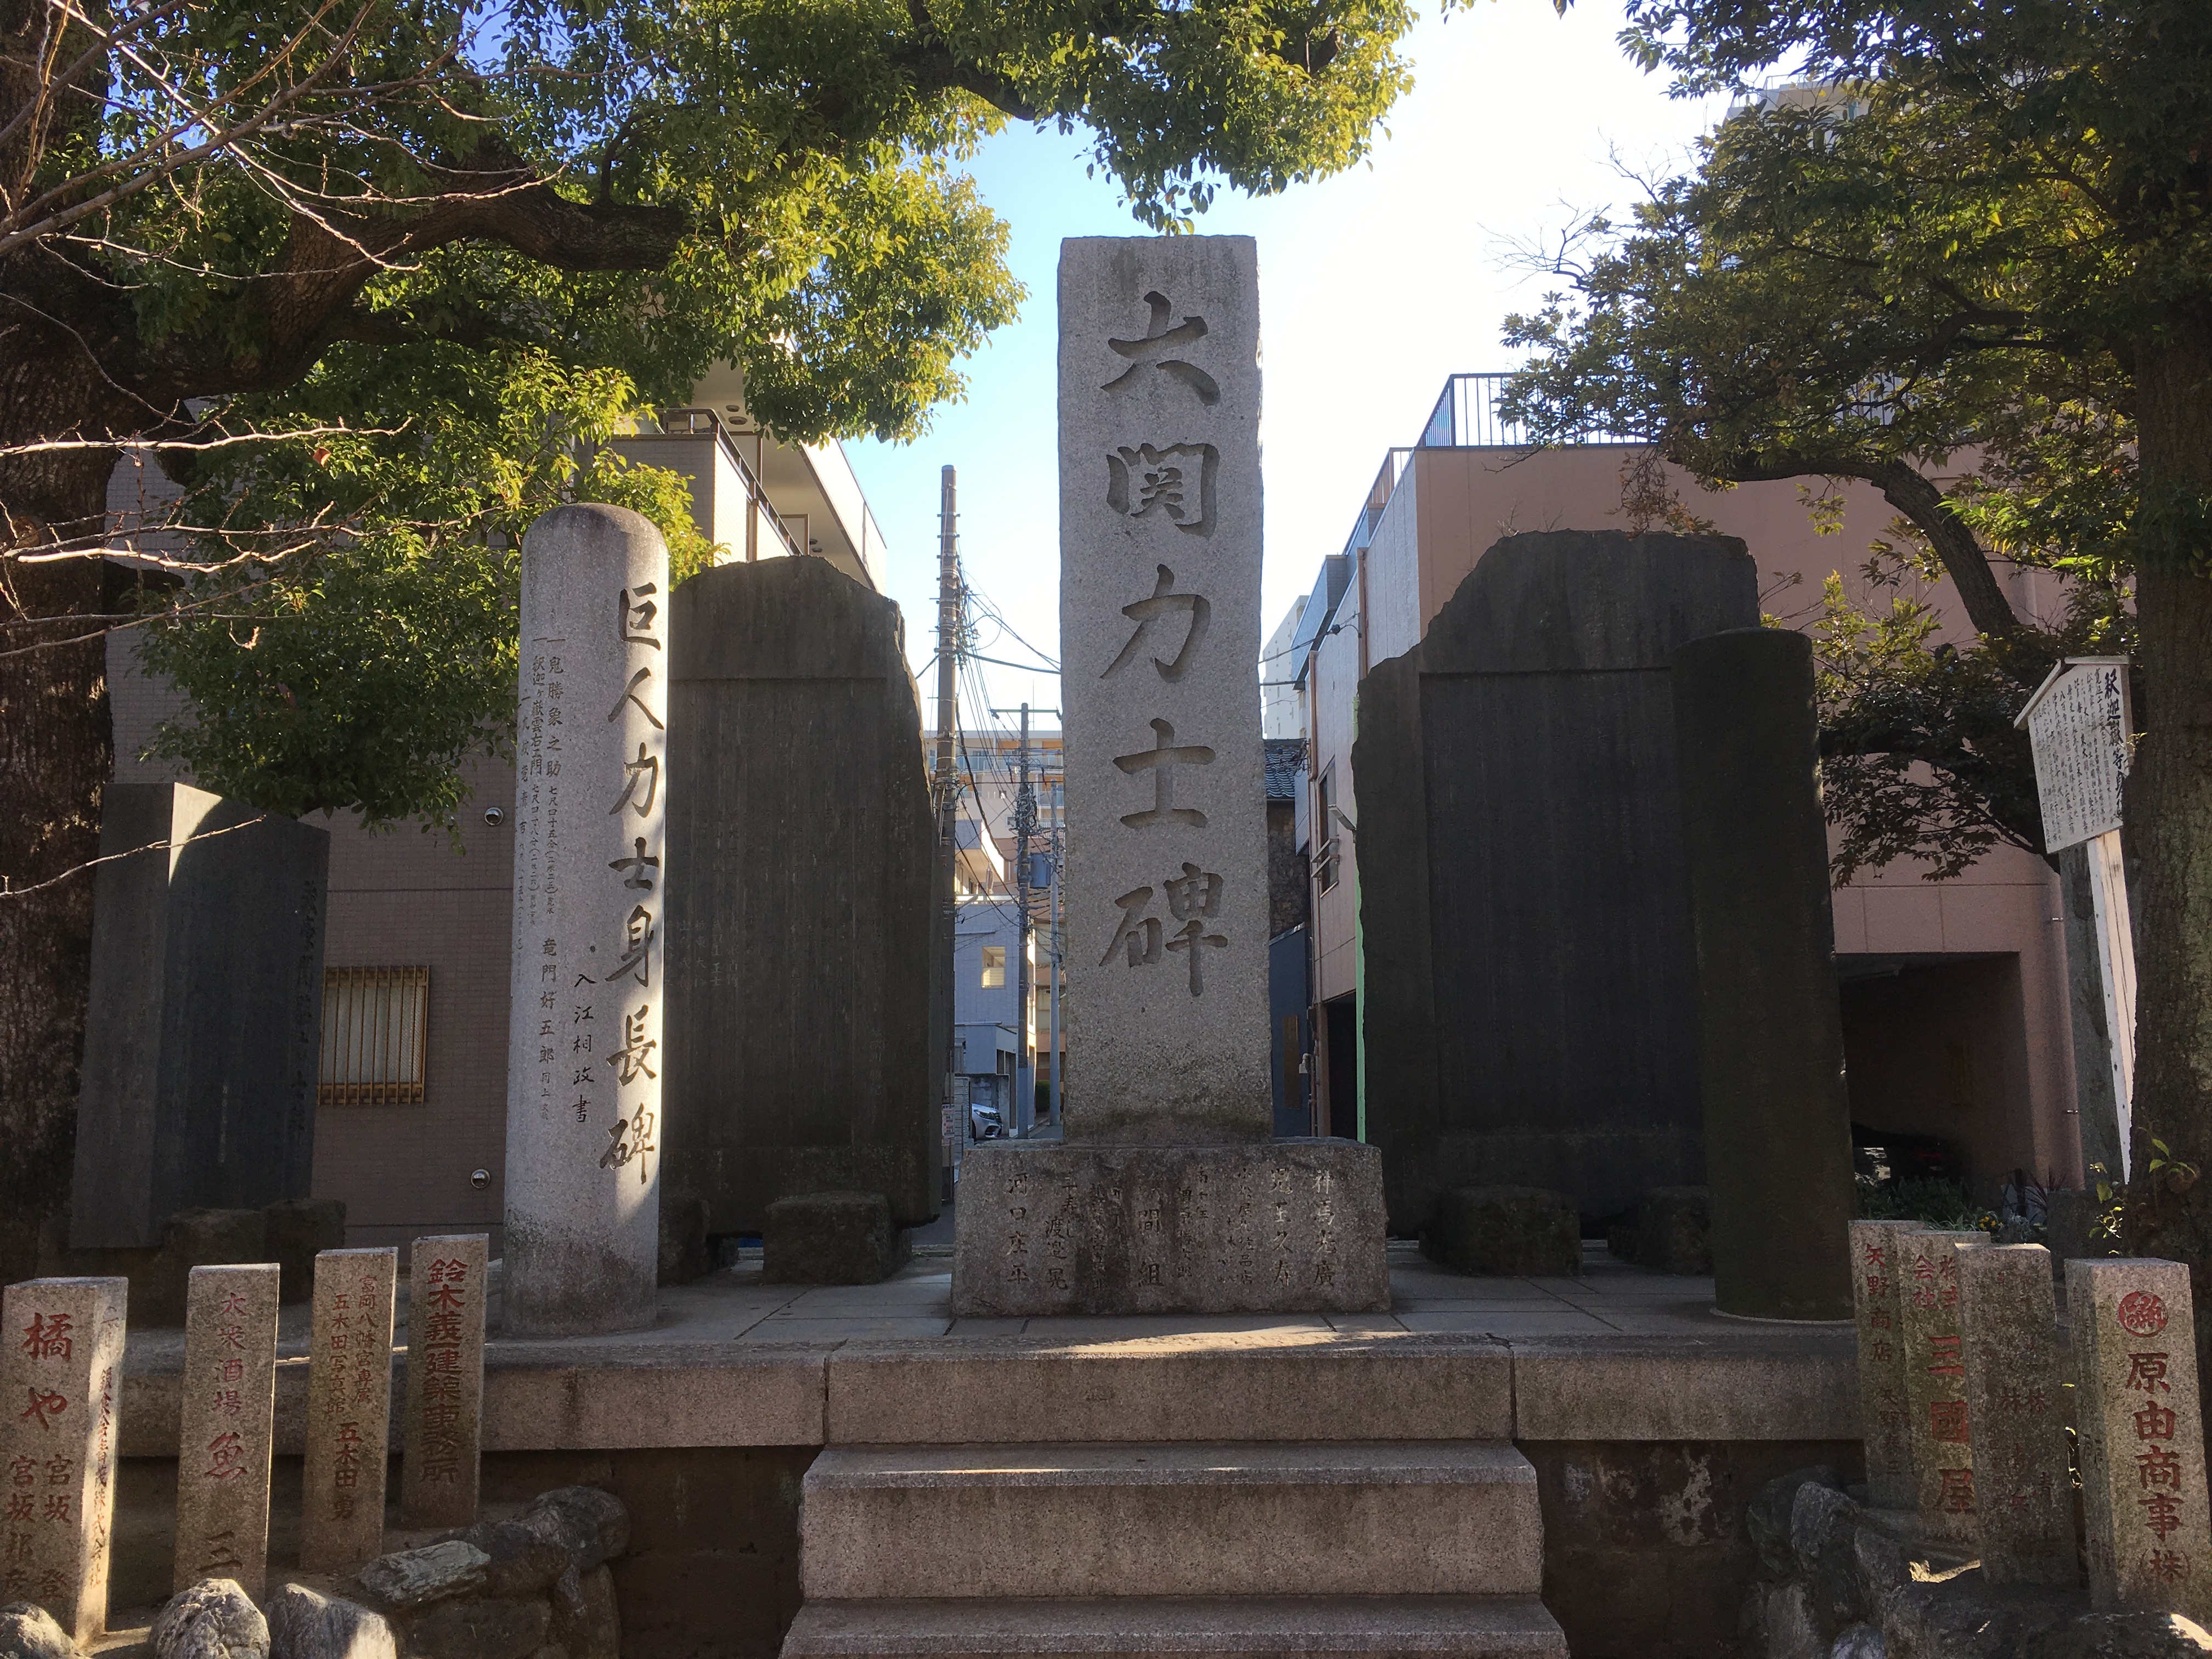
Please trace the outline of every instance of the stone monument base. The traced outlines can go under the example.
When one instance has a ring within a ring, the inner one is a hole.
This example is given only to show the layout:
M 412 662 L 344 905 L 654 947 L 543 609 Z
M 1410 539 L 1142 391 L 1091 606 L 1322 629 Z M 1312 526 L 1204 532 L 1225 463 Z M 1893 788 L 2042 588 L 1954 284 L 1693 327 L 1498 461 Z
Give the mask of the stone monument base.
M 1346 1140 L 1316 1139 L 1202 1146 L 988 1143 L 968 1149 L 960 1175 L 952 1292 L 954 1313 L 959 1317 L 1075 1315 L 1378 1312 L 1389 1309 L 1381 1156 L 1376 1147 Z

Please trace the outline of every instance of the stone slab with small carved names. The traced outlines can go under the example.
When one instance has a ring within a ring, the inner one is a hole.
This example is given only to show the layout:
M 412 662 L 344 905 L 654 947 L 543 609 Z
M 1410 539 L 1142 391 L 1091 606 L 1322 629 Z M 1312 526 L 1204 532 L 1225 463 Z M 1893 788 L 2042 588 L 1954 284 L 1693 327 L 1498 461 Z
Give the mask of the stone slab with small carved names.
M 954 1271 L 965 1312 L 1000 1316 L 1271 1311 L 1293 1307 L 1322 1312 L 1384 1311 L 1389 1307 L 1378 1164 L 1364 1146 L 1326 1139 L 1190 1148 L 1023 1146 L 988 1143 L 969 1149 L 964 1168 L 958 1228 Z
M 1338 1141 L 1297 1152 L 1271 1144 L 1268 901 L 1261 736 L 1251 671 L 1259 652 L 1261 504 L 1257 254 L 1250 238 L 1073 238 L 1063 242 L 1058 278 L 1060 574 L 1067 1044 L 1082 1051 L 1087 1083 L 1065 1111 L 1065 1146 L 996 1148 L 968 1171 L 994 1200 L 956 1209 L 955 1312 L 1288 1311 L 1385 1306 L 1379 1153 Z M 1021 1262 L 1029 1234 L 997 1200 L 1024 1184 L 1086 1196 L 1062 1206 L 1086 1228 L 1064 1260 L 1030 1276 Z M 1248 1249 L 1212 1207 L 1202 1218 L 1180 1195 L 1234 1183 L 1249 1218 L 1286 1200 L 1267 1246 Z M 1146 1255 L 1146 1216 L 1158 1221 L 1161 1255 Z
M 127 1294 L 125 1279 L 56 1278 L 10 1284 L 0 1297 L 0 1395 L 7 1404 L 0 1413 L 0 1602 L 27 1601 L 45 1608 L 72 1638 L 84 1644 L 104 1630 L 106 1613 Z
M 665 884 L 667 555 L 660 533 L 642 516 L 619 507 L 576 504 L 556 508 L 534 521 L 523 541 L 506 1171 L 504 1328 L 509 1335 L 579 1335 L 641 1328 L 653 1322 L 659 1247 Z
M 398 1252 L 386 1248 L 325 1251 L 317 1256 L 313 1303 L 301 1532 L 301 1566 L 311 1572 L 345 1572 L 382 1553 L 391 1416 L 391 1369 Z
M 1881 1507 L 1911 1508 L 1916 1500 L 1905 1375 L 1905 1338 L 1900 1318 L 1899 1277 L 1902 1236 L 1914 1230 L 1917 1224 L 1893 1220 L 1851 1221 L 1849 1230 L 1857 1337 L 1865 1463 L 1870 1502 Z
M 178 1591 L 211 1577 L 234 1580 L 258 1601 L 265 1589 L 281 1268 L 277 1263 L 194 1267 L 187 1289 L 185 1369 L 181 1385 L 175 1538 L 171 1588 Z
M 2212 1510 L 2209 1510 L 2193 1318 L 2188 1269 L 2179 1263 L 2150 1259 L 2106 1259 L 2067 1262 L 2070 1337 L 2075 1359 L 2077 1427 L 2090 1592 L 2097 1608 L 2179 1612 L 2201 1623 L 2212 1616 Z
M 1957 1249 L 1986 1246 L 1988 1235 L 1978 1231 L 1913 1231 L 1900 1236 L 1899 1315 L 1904 1334 L 1907 1424 L 1915 1474 L 1916 1507 L 1923 1529 L 1932 1538 L 1955 1543 L 1971 1542 L 1975 1534 L 1976 1497 L 1959 1303 Z
M 410 1254 L 408 1336 L 403 1409 L 402 1515 L 410 1526 L 465 1527 L 476 1522 L 478 1504 L 483 1388 L 483 1351 L 489 1235 L 428 1236 L 414 1241 Z
M 2074 1585 L 2078 1577 L 2069 1449 L 2064 1427 L 2058 1343 L 2050 1252 L 2037 1244 L 1968 1249 L 1958 1254 L 1966 1388 L 1975 1477 L 1979 1552 L 1984 1579 L 1992 1583 Z

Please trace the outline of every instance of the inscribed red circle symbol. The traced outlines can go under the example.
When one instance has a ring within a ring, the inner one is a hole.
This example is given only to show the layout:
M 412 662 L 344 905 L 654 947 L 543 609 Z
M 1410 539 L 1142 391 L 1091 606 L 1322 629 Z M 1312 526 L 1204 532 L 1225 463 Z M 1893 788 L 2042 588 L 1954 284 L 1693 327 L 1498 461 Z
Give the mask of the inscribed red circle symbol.
M 2117 1317 L 2122 1328 L 2133 1334 L 2145 1337 L 2155 1334 L 2164 1328 L 2167 1322 L 2167 1316 L 2161 1298 L 2153 1293 L 2138 1291 L 2124 1296 L 2118 1304 Z

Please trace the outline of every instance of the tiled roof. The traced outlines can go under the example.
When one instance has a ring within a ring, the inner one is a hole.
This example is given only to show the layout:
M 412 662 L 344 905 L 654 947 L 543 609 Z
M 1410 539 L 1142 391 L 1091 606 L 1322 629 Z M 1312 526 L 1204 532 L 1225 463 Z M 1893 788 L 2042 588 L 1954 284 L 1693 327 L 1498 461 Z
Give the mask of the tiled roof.
M 1268 738 L 1263 740 L 1267 798 L 1271 801 L 1296 799 L 1297 775 L 1304 759 L 1304 742 L 1298 738 Z

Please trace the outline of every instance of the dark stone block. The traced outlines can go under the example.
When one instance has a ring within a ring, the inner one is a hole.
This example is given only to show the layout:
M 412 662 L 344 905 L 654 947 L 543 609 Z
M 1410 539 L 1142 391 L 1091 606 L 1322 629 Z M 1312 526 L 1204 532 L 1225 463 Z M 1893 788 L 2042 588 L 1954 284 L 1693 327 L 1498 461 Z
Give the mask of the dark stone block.
M 1420 1228 L 1441 1191 L 1476 1184 L 1522 1184 L 1565 1191 L 1592 1220 L 1628 1211 L 1645 1188 L 1704 1179 L 1692 939 L 1668 665 L 1688 639 L 1759 621 L 1755 562 L 1734 538 L 1559 532 L 1507 537 L 1487 550 L 1412 652 L 1375 666 L 1363 681 L 1353 765 L 1358 781 L 1366 1133 L 1382 1150 L 1393 1229 Z
M 672 1277 L 711 1269 L 705 1238 L 765 1230 L 770 1204 L 786 1195 L 830 1191 L 880 1193 L 898 1225 L 923 1225 L 939 1212 L 941 1080 L 931 1070 L 936 823 L 921 745 L 920 711 L 896 606 L 813 557 L 723 565 L 678 584 L 672 597 L 668 765 L 674 778 L 668 806 L 663 1206 L 703 1200 L 704 1226 L 687 1216 L 672 1241 Z
M 1710 1190 L 1701 1186 L 1650 1188 L 1639 1204 L 1632 1230 L 1632 1259 L 1638 1266 L 1669 1274 L 1704 1276 L 1712 1272 Z
M 1675 654 L 1673 683 L 1685 858 L 1692 902 L 1697 1005 L 1717 1306 L 1725 1313 L 1774 1319 L 1837 1320 L 1852 1316 L 1847 1228 L 1855 1199 L 1826 829 L 1818 787 L 1818 728 L 1810 640 L 1791 630 L 1747 627 L 1689 642 Z
M 1573 1200 L 1563 1193 L 1530 1187 L 1455 1188 L 1437 1196 L 1431 1224 L 1422 1236 L 1423 1253 L 1455 1272 L 1472 1275 L 1577 1275 L 1581 1271 L 1580 1221 Z
M 70 1243 L 76 1249 L 156 1246 L 169 1216 L 203 1206 L 253 1208 L 309 1193 L 320 1023 L 329 835 L 181 784 L 109 786 L 102 814 L 101 866 L 96 875 L 91 987 L 79 1108 Z
M 911 1250 L 905 1232 L 894 1224 L 888 1205 L 879 1193 L 826 1192 L 785 1196 L 770 1204 L 763 1235 L 763 1278 L 771 1282 L 811 1284 L 869 1284 L 885 1279 L 908 1259 Z
M 281 1267 L 280 1300 L 288 1304 L 308 1301 L 312 1297 L 314 1258 L 319 1252 L 345 1248 L 346 1206 L 342 1199 L 287 1199 L 265 1207 L 266 1254 L 255 1260 L 274 1260 Z

